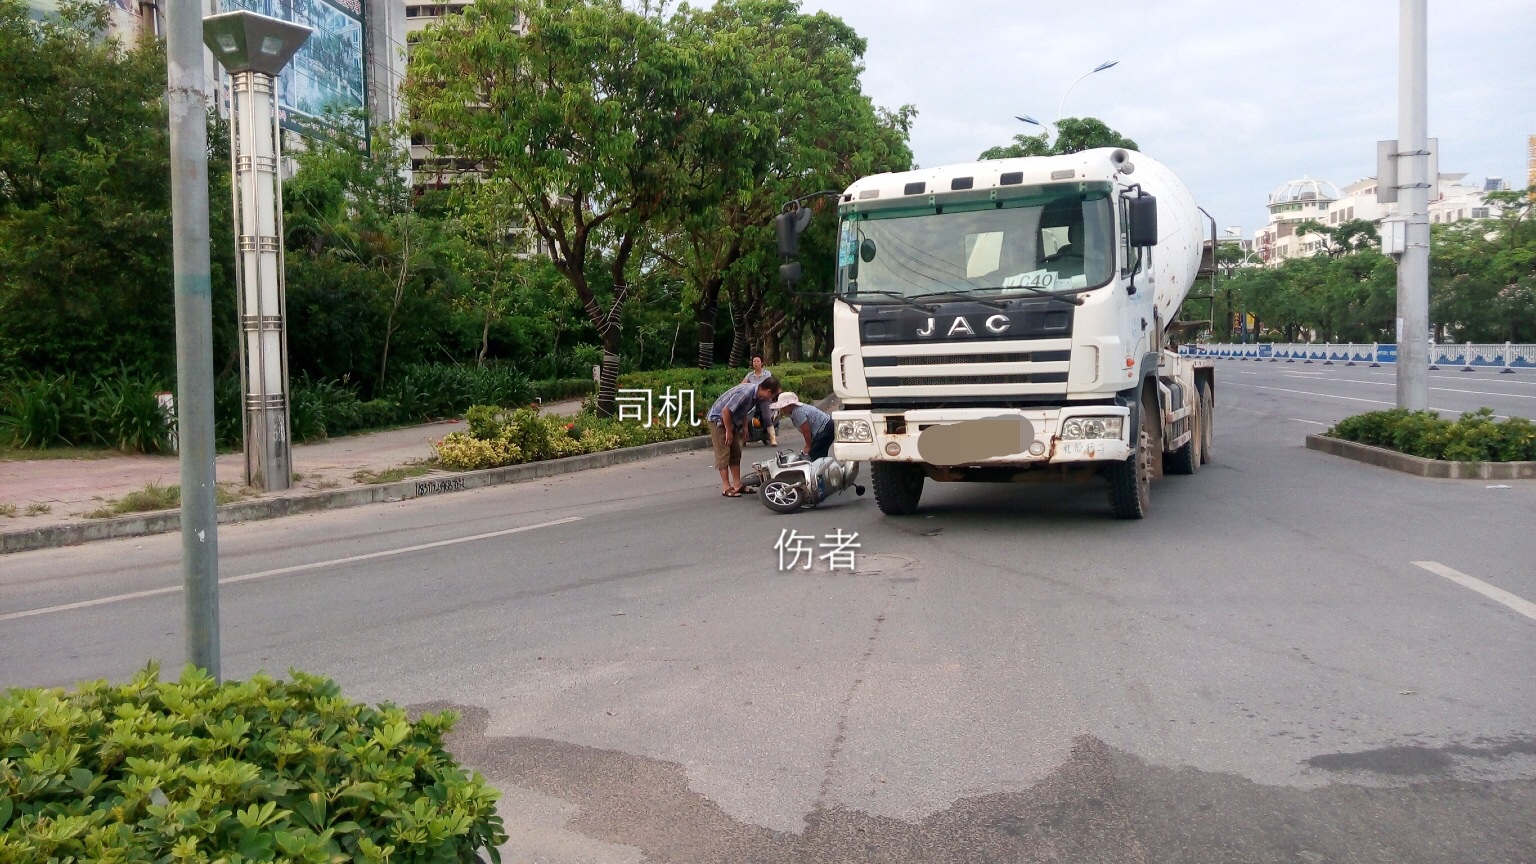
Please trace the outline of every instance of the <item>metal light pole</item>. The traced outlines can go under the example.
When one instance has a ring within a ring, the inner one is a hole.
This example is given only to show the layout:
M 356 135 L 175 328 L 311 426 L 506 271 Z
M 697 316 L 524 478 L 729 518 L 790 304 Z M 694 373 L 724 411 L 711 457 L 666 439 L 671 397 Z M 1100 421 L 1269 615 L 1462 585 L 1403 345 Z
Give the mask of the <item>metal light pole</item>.
M 1100 64 L 1074 81 L 1065 91 L 1059 104 L 1057 122 L 1058 127 L 1063 115 L 1064 107 L 1067 96 L 1077 84 L 1087 77 L 1098 72 L 1104 71 L 1117 65 L 1119 61 L 1108 61 Z
M 1428 286 L 1430 230 L 1427 209 L 1430 185 L 1438 179 L 1426 177 L 1428 161 L 1427 120 L 1427 0 L 1401 0 L 1400 12 L 1399 127 L 1398 151 L 1399 211 L 1405 223 L 1405 244 L 1399 261 L 1397 307 L 1399 330 L 1396 388 L 1397 406 L 1411 410 L 1427 409 L 1428 323 Z
M 1074 81 L 1064 92 L 1058 107 L 1058 116 L 1056 121 L 1049 130 L 1054 132 L 1059 138 L 1059 124 L 1063 114 L 1065 101 L 1068 95 L 1077 84 L 1087 77 L 1098 72 L 1104 71 L 1117 65 L 1119 61 L 1108 61 L 1100 64 Z M 1024 123 L 1034 125 L 1046 130 L 1047 126 L 1026 113 L 1026 115 L 1015 115 L 1017 119 Z
M 277 76 L 307 38 L 311 28 L 243 10 L 209 17 L 203 20 L 204 41 L 232 78 L 231 141 L 234 218 L 238 260 L 236 268 L 241 336 L 241 369 L 246 483 L 270 491 L 289 489 L 292 481 L 281 222 L 280 150 L 276 92 Z
M 201 13 L 199 0 L 169 0 L 166 11 L 169 133 L 172 176 L 173 269 L 177 366 L 176 416 L 179 457 L 184 594 L 184 621 L 188 661 L 219 678 L 218 569 L 214 424 L 212 326 L 207 167 L 206 100 L 204 58 L 198 29 Z

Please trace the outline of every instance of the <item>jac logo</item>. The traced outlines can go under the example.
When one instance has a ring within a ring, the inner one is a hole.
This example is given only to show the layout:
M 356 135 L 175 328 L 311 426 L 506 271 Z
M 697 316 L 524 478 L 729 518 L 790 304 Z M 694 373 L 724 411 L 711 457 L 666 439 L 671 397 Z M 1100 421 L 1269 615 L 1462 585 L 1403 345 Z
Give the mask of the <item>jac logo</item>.
M 957 316 L 951 322 L 947 331 L 942 333 L 942 338 L 951 338 L 959 336 L 976 336 L 976 331 L 965 316 Z M 1009 317 L 998 314 L 988 317 L 982 324 L 985 330 L 995 335 L 1004 333 L 1012 326 Z M 915 331 L 918 337 L 930 338 L 940 333 L 935 317 L 928 317 L 926 327 Z

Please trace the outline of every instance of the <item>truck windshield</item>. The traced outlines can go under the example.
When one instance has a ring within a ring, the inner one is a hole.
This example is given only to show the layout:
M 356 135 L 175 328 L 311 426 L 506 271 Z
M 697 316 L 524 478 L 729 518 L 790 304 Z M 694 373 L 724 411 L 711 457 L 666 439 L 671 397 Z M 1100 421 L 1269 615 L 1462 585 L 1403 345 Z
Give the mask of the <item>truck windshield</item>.
M 1109 283 L 1114 270 L 1113 209 L 1107 192 L 1071 190 L 1057 195 L 846 214 L 840 228 L 838 251 L 838 291 L 849 298 L 866 292 L 871 303 L 893 294 L 906 297 L 943 292 L 991 296 L 1090 289 Z

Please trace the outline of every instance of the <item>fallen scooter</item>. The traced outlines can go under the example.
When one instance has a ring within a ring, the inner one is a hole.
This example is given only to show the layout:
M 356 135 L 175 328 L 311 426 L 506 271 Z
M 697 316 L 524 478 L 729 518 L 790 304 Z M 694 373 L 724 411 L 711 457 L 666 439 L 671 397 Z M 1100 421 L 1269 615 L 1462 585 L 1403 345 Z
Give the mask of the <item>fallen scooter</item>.
M 743 478 L 744 489 L 750 490 L 755 487 L 760 501 L 768 508 L 778 513 L 792 513 L 804 508 L 814 508 L 833 496 L 851 487 L 859 497 L 865 494 L 865 487 L 856 483 L 859 468 L 857 462 L 843 462 L 829 456 L 813 461 L 792 450 L 783 450 L 772 460 L 753 463 L 753 472 Z

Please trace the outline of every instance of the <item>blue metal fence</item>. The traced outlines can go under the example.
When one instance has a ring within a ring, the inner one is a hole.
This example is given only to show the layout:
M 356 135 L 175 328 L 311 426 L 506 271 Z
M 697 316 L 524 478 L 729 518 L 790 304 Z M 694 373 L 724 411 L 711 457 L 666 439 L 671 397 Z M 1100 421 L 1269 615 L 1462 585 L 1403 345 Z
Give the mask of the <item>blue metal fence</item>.
M 1310 343 L 1213 343 L 1180 345 L 1178 353 L 1190 356 L 1243 360 L 1328 365 L 1369 366 L 1395 363 L 1397 358 L 1396 344 L 1387 343 L 1360 343 L 1338 344 Z M 1484 344 L 1436 345 L 1431 342 L 1429 354 L 1432 368 L 1472 371 L 1479 368 L 1494 369 L 1507 373 L 1525 369 L 1536 369 L 1536 344 Z

